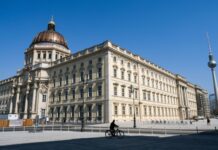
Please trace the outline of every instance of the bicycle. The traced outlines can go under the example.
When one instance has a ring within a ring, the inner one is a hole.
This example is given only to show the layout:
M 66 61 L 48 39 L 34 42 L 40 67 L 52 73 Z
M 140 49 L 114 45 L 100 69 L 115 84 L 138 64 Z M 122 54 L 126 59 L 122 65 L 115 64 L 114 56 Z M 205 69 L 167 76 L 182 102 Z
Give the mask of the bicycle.
M 120 130 L 118 129 L 120 128 L 116 128 L 114 131 L 114 137 L 116 137 L 120 138 L 124 137 L 124 131 Z M 113 137 L 112 131 L 110 130 L 106 130 L 105 132 L 105 136 L 106 138 L 110 138 Z

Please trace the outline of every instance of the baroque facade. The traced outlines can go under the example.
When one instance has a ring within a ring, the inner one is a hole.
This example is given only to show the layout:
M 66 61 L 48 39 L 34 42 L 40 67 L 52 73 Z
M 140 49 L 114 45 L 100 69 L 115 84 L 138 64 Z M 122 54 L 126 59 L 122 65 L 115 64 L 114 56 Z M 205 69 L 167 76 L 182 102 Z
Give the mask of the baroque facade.
M 81 120 L 83 109 L 86 122 L 109 122 L 114 119 L 124 121 L 129 121 L 133 120 L 133 114 L 136 114 L 136 120 L 180 120 L 189 119 L 198 115 L 197 98 L 197 93 L 200 89 L 207 98 L 207 92 L 199 87 L 197 92 L 196 88 L 197 86 L 189 82 L 183 77 L 177 74 L 173 74 L 165 69 L 146 60 L 139 56 L 108 41 L 102 43 L 72 54 L 65 41 L 64 37 L 59 33 L 55 31 L 55 22 L 51 20 L 46 31 L 40 32 L 34 39 L 25 53 L 25 64 L 23 69 L 17 72 L 16 76 L 0 81 L 0 113 L 5 114 L 19 114 L 20 118 L 35 118 L 36 116 L 43 117 L 48 116 L 52 121 L 77 122 Z

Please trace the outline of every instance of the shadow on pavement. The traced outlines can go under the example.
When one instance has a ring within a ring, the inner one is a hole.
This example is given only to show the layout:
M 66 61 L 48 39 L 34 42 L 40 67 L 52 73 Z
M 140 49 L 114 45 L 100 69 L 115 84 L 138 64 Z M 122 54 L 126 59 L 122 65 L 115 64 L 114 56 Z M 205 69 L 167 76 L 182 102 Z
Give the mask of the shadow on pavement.
M 0 150 L 72 150 L 122 150 L 159 150 L 159 149 L 172 150 L 218 150 L 218 132 L 204 132 L 198 134 L 186 135 L 167 137 L 159 138 L 161 137 L 147 136 L 126 136 L 120 139 L 116 137 L 110 138 L 100 137 L 102 138 L 96 138 L 76 139 L 62 141 L 48 142 L 35 143 L 4 146 L 0 146 Z

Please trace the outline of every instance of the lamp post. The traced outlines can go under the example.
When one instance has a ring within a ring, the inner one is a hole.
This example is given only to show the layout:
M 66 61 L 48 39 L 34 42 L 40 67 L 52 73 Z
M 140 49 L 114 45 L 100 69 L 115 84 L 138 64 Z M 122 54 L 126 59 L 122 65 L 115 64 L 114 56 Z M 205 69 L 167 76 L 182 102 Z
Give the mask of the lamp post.
M 130 86 L 133 99 L 133 112 L 134 110 L 133 119 L 133 128 L 136 128 L 136 121 L 135 110 L 135 106 L 134 93 L 134 88 L 132 84 L 131 86 Z
M 85 131 L 84 130 L 84 111 L 85 99 L 84 95 L 85 91 L 85 85 L 87 84 L 88 80 L 88 75 L 86 75 L 86 81 L 83 77 L 82 83 L 83 81 L 83 100 L 82 105 L 81 118 L 81 132 Z

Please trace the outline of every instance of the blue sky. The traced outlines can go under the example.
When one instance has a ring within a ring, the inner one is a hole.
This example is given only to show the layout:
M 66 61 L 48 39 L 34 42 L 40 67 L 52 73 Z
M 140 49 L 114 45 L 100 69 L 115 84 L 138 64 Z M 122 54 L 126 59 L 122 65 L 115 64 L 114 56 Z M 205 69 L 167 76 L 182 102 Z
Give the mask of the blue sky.
M 15 75 L 17 70 L 23 67 L 24 59 L 24 52 L 38 32 L 46 29 L 48 21 L 53 14 L 56 24 L 56 30 L 63 34 L 68 43 L 70 49 L 74 52 L 102 42 L 106 40 L 110 40 L 115 43 L 173 72 L 185 76 L 188 80 L 205 88 L 211 93 L 213 89 L 211 73 L 207 66 L 208 58 L 208 54 L 207 41 L 205 37 L 205 32 L 209 32 L 215 57 L 218 59 L 218 1 L 214 0 L 121 0 L 59 0 L 22 0 L 18 1 L 10 0 L 0 1 L 0 80 Z

